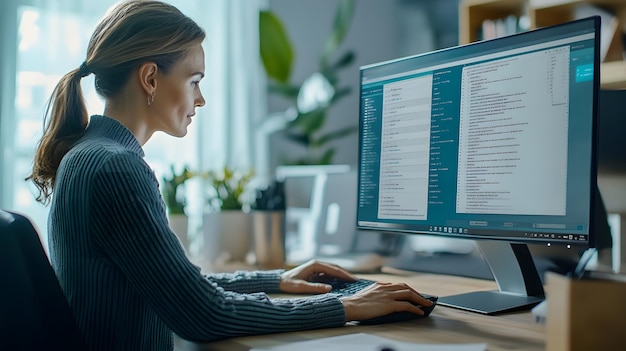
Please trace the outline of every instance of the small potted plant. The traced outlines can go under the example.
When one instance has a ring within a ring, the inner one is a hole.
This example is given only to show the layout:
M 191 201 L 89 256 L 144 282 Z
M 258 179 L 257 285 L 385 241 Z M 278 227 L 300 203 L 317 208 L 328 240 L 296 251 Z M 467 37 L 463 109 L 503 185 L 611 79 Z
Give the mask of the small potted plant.
M 247 197 L 248 193 L 248 187 L 254 176 L 253 170 L 241 172 L 226 166 L 218 171 L 212 171 L 202 174 L 202 178 L 207 182 L 209 188 L 208 207 L 203 219 L 203 228 L 206 258 L 210 261 L 233 261 L 244 262 L 250 249 L 251 237 L 250 231 L 251 223 L 249 211 L 250 202 Z
M 165 176 L 162 178 L 163 182 L 163 187 L 162 191 L 165 204 L 170 215 L 176 215 L 185 214 L 184 210 L 186 204 L 186 200 L 184 192 L 184 185 L 186 181 L 192 178 L 195 175 L 185 166 L 181 173 L 177 174 L 172 164 L 171 169 L 171 176 Z
M 170 227 L 174 233 L 176 233 L 185 249 L 188 249 L 188 219 L 185 211 L 186 199 L 184 191 L 184 185 L 190 178 L 194 177 L 194 173 L 189 170 L 186 165 L 181 172 L 177 174 L 172 164 L 170 176 L 164 176 L 162 179 L 162 191 L 163 197 L 167 210 Z
M 226 166 L 218 172 L 214 171 L 207 172 L 202 176 L 210 183 L 211 193 L 209 197 L 209 202 L 210 206 L 213 211 L 223 211 L 234 210 L 241 211 L 248 208 L 249 204 L 245 197 L 248 186 L 254 176 L 253 170 L 249 170 L 245 172 L 239 172 Z

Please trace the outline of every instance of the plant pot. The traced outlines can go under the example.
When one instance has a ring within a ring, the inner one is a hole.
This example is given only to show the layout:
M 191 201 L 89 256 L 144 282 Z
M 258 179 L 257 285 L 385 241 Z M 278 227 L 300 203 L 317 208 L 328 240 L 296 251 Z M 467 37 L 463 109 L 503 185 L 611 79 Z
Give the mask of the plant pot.
M 204 258 L 210 262 L 245 262 L 248 254 L 251 248 L 251 214 L 236 210 L 205 214 L 203 218 Z
M 188 252 L 189 247 L 188 238 L 188 219 L 187 215 L 183 214 L 169 214 L 168 218 L 170 229 L 176 234 L 180 241 L 186 252 Z
M 285 243 L 285 210 L 254 210 L 251 212 L 252 218 L 252 226 L 255 260 L 256 265 L 264 269 L 269 269 L 284 268 L 286 258 Z

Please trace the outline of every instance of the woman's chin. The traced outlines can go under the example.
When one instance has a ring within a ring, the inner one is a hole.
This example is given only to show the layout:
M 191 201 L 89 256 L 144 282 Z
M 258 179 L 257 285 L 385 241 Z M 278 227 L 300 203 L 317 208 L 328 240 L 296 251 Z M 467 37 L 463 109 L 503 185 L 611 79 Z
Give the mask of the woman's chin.
M 186 136 L 188 132 L 188 127 L 191 123 L 192 121 L 191 117 L 185 117 L 185 119 L 179 127 L 175 134 L 172 134 L 173 136 L 181 138 L 182 137 Z
M 167 134 L 174 137 L 181 138 L 185 136 L 186 136 L 187 132 L 188 132 L 186 126 L 185 126 L 176 130 L 172 130 L 165 133 Z

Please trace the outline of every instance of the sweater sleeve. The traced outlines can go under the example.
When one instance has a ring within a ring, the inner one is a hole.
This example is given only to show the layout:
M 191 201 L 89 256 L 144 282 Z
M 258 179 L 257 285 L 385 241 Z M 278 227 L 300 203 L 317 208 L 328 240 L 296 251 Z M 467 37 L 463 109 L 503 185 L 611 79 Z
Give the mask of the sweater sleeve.
M 215 273 L 207 274 L 206 277 L 211 281 L 216 283 L 224 289 L 242 293 L 266 292 L 268 293 L 279 292 L 280 275 L 285 270 L 272 270 L 270 271 L 239 271 L 232 273 Z
M 227 337 L 338 326 L 345 324 L 345 311 L 337 296 L 330 294 L 318 295 L 313 297 L 289 299 L 270 299 L 265 293 L 243 294 L 226 290 L 218 284 L 236 286 L 244 281 L 255 281 L 264 274 L 246 276 L 213 276 L 212 280 L 200 274 L 197 268 L 188 260 L 182 247 L 168 226 L 165 210 L 154 174 L 140 157 L 126 152 L 109 158 L 96 174 L 93 182 L 91 212 L 95 242 L 125 276 L 129 282 L 171 330 L 187 340 L 214 340 Z M 263 282 L 254 288 L 277 287 L 277 280 L 273 278 L 267 287 Z M 267 273 L 274 276 L 278 273 Z

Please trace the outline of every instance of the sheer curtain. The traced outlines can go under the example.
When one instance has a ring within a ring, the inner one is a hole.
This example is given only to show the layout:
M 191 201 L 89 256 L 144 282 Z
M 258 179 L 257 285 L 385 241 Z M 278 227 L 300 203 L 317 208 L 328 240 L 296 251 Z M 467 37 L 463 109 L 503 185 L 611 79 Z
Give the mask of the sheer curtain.
M 112 0 L 89 1 L 81 0 L 5 0 L 3 4 L 0 45 L 3 54 L 0 60 L 0 147 L 0 207 L 24 213 L 32 218 L 45 239 L 48 208 L 34 201 L 34 187 L 24 181 L 31 168 L 36 143 L 41 135 L 43 115 L 46 101 L 59 78 L 68 71 L 79 66 L 84 59 L 88 40 L 96 23 L 110 6 L 116 2 Z M 204 45 L 206 57 L 206 76 L 201 85 L 207 105 L 199 109 L 186 137 L 179 139 L 158 133 L 145 145 L 146 159 L 160 179 L 169 172 L 171 165 L 178 171 L 185 165 L 200 171 L 219 168 L 227 164 L 236 168 L 248 168 L 254 166 L 251 128 L 264 114 L 264 93 L 261 68 L 258 59 L 258 11 L 263 0 L 166 0 L 198 22 L 208 32 Z M 82 86 L 90 114 L 102 113 L 104 103 L 95 93 L 92 76 L 83 79 Z M 191 194 L 192 216 L 200 217 L 203 199 L 203 190 L 196 188 Z

